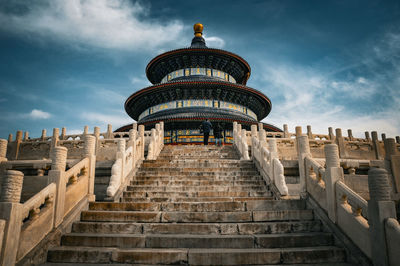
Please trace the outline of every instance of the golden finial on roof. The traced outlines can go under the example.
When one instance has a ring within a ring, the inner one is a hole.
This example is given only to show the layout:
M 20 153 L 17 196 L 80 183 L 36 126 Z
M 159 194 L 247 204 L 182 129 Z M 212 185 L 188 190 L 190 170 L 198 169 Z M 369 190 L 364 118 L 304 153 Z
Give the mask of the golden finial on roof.
M 193 27 L 194 29 L 194 30 L 195 34 L 194 32 L 195 37 L 202 37 L 203 25 L 200 23 L 196 23 L 196 25 L 195 23 Z

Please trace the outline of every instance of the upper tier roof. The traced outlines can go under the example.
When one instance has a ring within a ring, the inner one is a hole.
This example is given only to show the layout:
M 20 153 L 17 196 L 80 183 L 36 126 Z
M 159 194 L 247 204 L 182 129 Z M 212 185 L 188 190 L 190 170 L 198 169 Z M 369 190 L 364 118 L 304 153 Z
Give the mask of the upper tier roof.
M 186 68 L 197 67 L 210 68 L 220 70 L 234 77 L 237 83 L 245 85 L 249 77 L 250 77 L 251 69 L 248 63 L 241 57 L 233 53 L 224 50 L 212 48 L 208 48 L 202 35 L 203 26 L 200 24 L 194 24 L 195 37 L 193 39 L 190 47 L 169 51 L 159 55 L 150 61 L 146 68 L 146 73 L 147 77 L 151 83 L 156 84 L 160 83 L 163 78 L 170 73 L 177 70 Z

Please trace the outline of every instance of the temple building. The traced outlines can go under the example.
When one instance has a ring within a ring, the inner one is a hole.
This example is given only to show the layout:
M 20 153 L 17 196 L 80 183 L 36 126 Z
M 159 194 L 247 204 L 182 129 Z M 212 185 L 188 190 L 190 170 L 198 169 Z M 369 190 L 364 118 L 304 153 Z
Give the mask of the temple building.
M 251 70 L 249 64 L 241 57 L 228 51 L 207 47 L 205 40 L 202 35 L 203 25 L 198 23 L 194 25 L 194 36 L 190 47 L 169 51 L 159 55 L 150 61 L 146 68 L 146 76 L 153 85 L 133 93 L 125 102 L 125 110 L 129 116 L 148 129 L 152 128 L 157 123 L 163 120 L 165 127 L 165 134 L 164 143 L 169 144 L 201 143 L 203 139 L 199 129 L 201 122 L 206 119 L 210 120 L 212 124 L 220 123 L 224 130 L 224 143 L 232 143 L 232 122 L 236 121 L 242 124 L 248 130 L 252 124 L 256 124 L 267 116 L 271 110 L 271 102 L 269 98 L 258 90 L 246 86 Z M 280 132 L 280 129 L 272 125 L 264 123 L 264 130 Z M 129 131 L 131 124 L 118 129 L 117 131 Z M 211 135 L 210 142 L 215 141 Z

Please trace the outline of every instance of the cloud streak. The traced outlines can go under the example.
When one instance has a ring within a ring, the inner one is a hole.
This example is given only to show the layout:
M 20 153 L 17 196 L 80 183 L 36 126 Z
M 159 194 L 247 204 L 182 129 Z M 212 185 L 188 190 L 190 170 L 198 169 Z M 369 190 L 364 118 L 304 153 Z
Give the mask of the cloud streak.
M 149 10 L 137 2 L 133 4 L 129 1 L 117 0 L 71 0 L 67 1 L 61 0 L 44 0 L 37 2 L 29 2 L 23 7 L 15 3 L 7 3 L 6 8 L 0 9 L 0 29 L 36 38 L 48 38 L 81 46 L 89 46 L 108 49 L 132 50 L 139 49 L 151 50 L 160 47 L 164 47 L 179 39 L 184 28 L 181 21 L 175 20 L 163 22 L 146 19 Z M 19 8 L 25 10 L 21 12 L 10 12 Z
M 41 110 L 35 109 L 34 109 L 28 114 L 24 115 L 24 117 L 25 117 L 37 120 L 38 119 L 47 119 L 51 117 L 51 114 L 47 112 Z

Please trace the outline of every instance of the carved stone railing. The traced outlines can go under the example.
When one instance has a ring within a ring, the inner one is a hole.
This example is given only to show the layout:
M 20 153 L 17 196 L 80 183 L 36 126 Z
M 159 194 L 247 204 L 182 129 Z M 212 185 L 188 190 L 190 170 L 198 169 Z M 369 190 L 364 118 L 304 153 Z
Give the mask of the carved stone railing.
M 144 148 L 145 144 L 144 131 L 144 126 L 139 126 L 139 133 L 137 130 L 136 123 L 133 128 L 129 133 L 129 138 L 127 143 L 125 139 L 119 139 L 117 143 L 117 153 L 115 162 L 112 166 L 111 172 L 112 176 L 111 176 L 109 185 L 106 191 L 108 197 L 107 200 L 114 201 L 118 201 L 121 195 L 123 190 L 128 184 L 131 176 L 137 171 L 141 164 L 144 158 Z
M 147 160 L 155 160 L 158 156 L 162 149 L 164 145 L 164 124 L 165 123 L 161 122 L 155 125 L 157 126 L 151 130 L 150 142 L 148 146 Z
M 340 159 L 338 144 L 328 144 L 324 146 L 325 154 L 325 160 L 315 159 L 311 156 L 307 135 L 300 135 L 298 139 L 300 179 L 302 186 L 303 196 L 310 196 L 315 204 L 325 212 L 330 222 L 338 226 L 345 235 L 376 265 L 399 265 L 398 251 L 400 247 L 400 227 L 397 221 L 394 202 L 390 200 L 391 191 L 386 170 L 381 168 L 370 168 L 368 175 L 370 201 L 368 202 L 345 184 L 342 165 L 355 168 L 361 165 L 366 166 L 371 163 L 367 160 L 360 160 Z M 382 163 L 376 165 L 384 167 L 386 165 Z
M 52 149 L 51 168 L 48 172 L 47 181 L 47 185 L 24 203 L 20 203 L 23 182 L 24 176 L 22 172 L 11 170 L 5 170 L 5 174 L 2 179 L 2 183 L 0 197 L 0 220 L 6 221 L 3 239 L 4 244 L 1 249 L 1 265 L 13 265 L 24 258 L 29 253 L 46 252 L 41 249 L 33 251 L 40 242 L 44 240 L 46 236 L 52 232 L 62 224 L 65 223 L 71 224 L 74 219 L 79 218 L 80 211 L 87 206 L 88 201 L 94 201 L 94 183 L 95 163 L 96 159 L 94 154 L 96 141 L 94 136 L 86 135 L 81 159 L 66 171 L 67 161 L 67 150 L 65 147 L 57 146 Z M 18 165 L 24 164 L 35 165 L 42 167 L 50 162 L 46 160 L 42 161 L 14 161 Z M 2 168 L 6 162 L 8 166 L 12 166 L 13 161 L 3 162 L 2 161 Z M 69 225 L 63 225 L 62 228 L 67 228 Z
M 279 198 L 279 197 L 288 195 L 288 189 L 286 185 L 284 174 L 284 169 L 282 164 L 279 160 L 276 144 L 276 138 L 269 139 L 267 144 L 266 134 L 261 124 L 259 127 L 259 131 L 257 133 L 257 126 L 253 124 L 251 132 L 251 151 L 252 159 L 260 171 L 267 183 L 275 188 L 275 196 Z M 233 126 L 234 144 L 240 154 L 243 160 L 250 160 L 248 151 L 247 138 L 248 135 L 245 129 L 241 129 L 241 125 L 234 122 Z
M 56 183 L 51 183 L 33 197 L 26 201 L 22 206 L 21 220 L 22 224 L 20 234 L 18 251 L 16 260 L 18 261 L 22 258 L 33 248 L 53 229 L 55 205 L 54 204 L 54 200 L 56 196 Z

